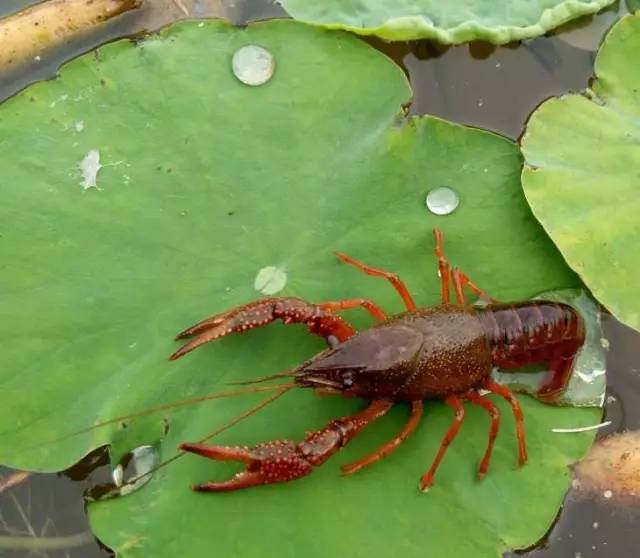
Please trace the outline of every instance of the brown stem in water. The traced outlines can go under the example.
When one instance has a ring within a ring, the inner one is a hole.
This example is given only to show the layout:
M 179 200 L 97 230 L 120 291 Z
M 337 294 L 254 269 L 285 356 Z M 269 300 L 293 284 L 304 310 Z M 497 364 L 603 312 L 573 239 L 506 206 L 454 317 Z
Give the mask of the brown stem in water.
M 0 494 L 9 489 L 19 485 L 26 481 L 31 475 L 31 473 L 24 471 L 18 471 L 8 476 L 3 478 L 0 477 Z
M 38 550 L 63 550 L 83 546 L 94 541 L 95 539 L 92 533 L 87 531 L 77 534 L 57 537 L 7 536 L 0 536 L 0 549 L 33 551 Z
M 0 69 L 15 67 L 39 55 L 46 50 L 65 43 L 99 24 L 124 12 L 136 8 L 141 4 L 141 0 L 49 0 L 19 12 L 0 21 Z

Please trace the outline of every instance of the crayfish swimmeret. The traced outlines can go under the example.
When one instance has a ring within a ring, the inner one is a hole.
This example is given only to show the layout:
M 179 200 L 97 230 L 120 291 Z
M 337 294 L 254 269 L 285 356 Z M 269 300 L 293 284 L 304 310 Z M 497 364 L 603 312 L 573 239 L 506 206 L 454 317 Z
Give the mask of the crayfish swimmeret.
M 383 415 L 398 401 L 407 401 L 411 408 L 410 418 L 399 434 L 372 454 L 342 468 L 345 474 L 350 474 L 385 457 L 413 432 L 422 417 L 424 399 L 441 399 L 455 411 L 454 421 L 446 433 L 431 467 L 420 479 L 420 487 L 424 492 L 432 485 L 436 470 L 464 420 L 464 400 L 483 407 L 491 416 L 488 446 L 479 466 L 479 477 L 487 472 L 500 420 L 499 409 L 478 391 L 485 390 L 506 398 L 515 416 L 520 466 L 527 460 L 523 415 L 517 399 L 507 388 L 492 381 L 490 374 L 494 366 L 511 369 L 534 363 L 547 363 L 548 377 L 538 393 L 539 398 L 552 400 L 565 389 L 578 351 L 583 344 L 585 336 L 583 321 L 573 308 L 564 304 L 541 300 L 504 304 L 496 302 L 474 284 L 461 270 L 451 267 L 444 254 L 442 233 L 434 231 L 442 297 L 440 305 L 418 309 L 404 284 L 395 274 L 371 267 L 342 253 L 335 255 L 367 274 L 387 279 L 403 299 L 407 311 L 390 317 L 373 301 L 361 298 L 313 304 L 297 298 L 265 298 L 209 318 L 182 332 L 178 337 L 196 336 L 170 357 L 174 360 L 205 343 L 233 333 L 240 333 L 280 319 L 286 324 L 304 323 L 311 333 L 324 337 L 329 347 L 293 370 L 276 376 L 292 376 L 294 385 L 370 400 L 368 407 L 354 415 L 333 420 L 321 430 L 310 432 L 300 444 L 287 440 L 270 441 L 251 448 L 184 443 L 179 448 L 216 460 L 236 460 L 246 464 L 246 469 L 224 482 L 208 482 L 194 486 L 194 490 L 217 492 L 287 481 L 306 476 L 344 446 L 366 426 Z M 366 309 L 379 324 L 359 333 L 336 313 L 357 307 Z M 464 292 L 466 287 L 488 303 L 479 308 L 467 304 Z M 455 291 L 457 305 L 450 302 L 450 285 Z

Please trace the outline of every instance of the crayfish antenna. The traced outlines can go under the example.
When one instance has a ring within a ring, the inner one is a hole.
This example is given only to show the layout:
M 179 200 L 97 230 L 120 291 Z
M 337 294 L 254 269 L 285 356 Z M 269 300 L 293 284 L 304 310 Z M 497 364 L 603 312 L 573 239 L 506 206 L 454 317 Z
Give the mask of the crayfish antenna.
M 23 447 L 17 450 L 16 453 L 20 453 L 26 451 L 42 446 L 44 444 L 51 444 L 65 440 L 110 425 L 118 423 L 135 418 L 145 416 L 183 406 L 200 403 L 211 400 L 220 399 L 254 393 L 277 391 L 275 399 L 296 385 L 294 382 L 288 382 L 275 385 L 253 387 L 222 391 L 196 397 L 179 400 L 154 406 L 131 413 L 118 416 L 113 418 L 98 422 L 90 426 L 68 434 L 41 442 L 35 445 Z
M 324 353 L 320 353 L 317 355 L 313 356 L 294 368 L 290 369 L 286 371 L 271 375 L 268 375 L 248 380 L 234 382 L 230 382 L 226 385 L 248 385 L 260 383 L 279 378 L 288 377 L 296 378 L 304 375 L 305 370 L 317 357 Z M 330 352 L 332 348 L 328 348 L 323 352 Z M 292 385 L 296 385 L 294 382 Z
M 192 404 L 200 403 L 206 401 L 225 398 L 254 393 L 261 392 L 284 389 L 289 389 L 296 384 L 290 383 L 233 390 L 223 391 L 197 397 L 179 400 L 171 403 L 162 404 L 139 411 L 100 422 L 92 426 L 74 433 L 69 436 L 87 432 L 94 429 L 137 417 L 144 416 L 158 412 Z
M 248 380 L 241 381 L 229 382 L 225 385 L 248 385 L 260 383 L 284 377 L 290 377 L 295 376 L 296 372 L 294 371 L 287 371 L 279 373 L 276 374 L 263 376 Z

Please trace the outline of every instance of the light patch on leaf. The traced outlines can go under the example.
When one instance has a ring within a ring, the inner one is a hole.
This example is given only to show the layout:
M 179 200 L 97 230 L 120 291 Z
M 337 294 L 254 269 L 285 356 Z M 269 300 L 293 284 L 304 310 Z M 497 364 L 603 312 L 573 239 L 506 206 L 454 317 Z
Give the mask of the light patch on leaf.
M 272 295 L 281 291 L 285 286 L 287 282 L 287 274 L 284 269 L 274 266 L 267 266 L 261 269 L 260 269 L 254 281 L 254 288 L 258 291 L 265 295 Z
M 69 95 L 67 94 L 65 94 L 61 96 L 56 100 L 50 103 L 49 107 L 51 108 L 55 108 L 55 107 L 58 103 L 66 101 L 69 97 Z
M 75 122 L 74 127 L 75 131 L 79 133 L 83 131 L 84 129 L 84 121 L 80 120 L 80 121 Z
M 97 182 L 97 175 L 102 166 L 100 163 L 100 155 L 99 151 L 94 149 L 89 151 L 85 156 L 80 164 L 80 168 L 83 180 L 81 184 L 84 190 L 91 188 L 95 188 L 98 189 Z

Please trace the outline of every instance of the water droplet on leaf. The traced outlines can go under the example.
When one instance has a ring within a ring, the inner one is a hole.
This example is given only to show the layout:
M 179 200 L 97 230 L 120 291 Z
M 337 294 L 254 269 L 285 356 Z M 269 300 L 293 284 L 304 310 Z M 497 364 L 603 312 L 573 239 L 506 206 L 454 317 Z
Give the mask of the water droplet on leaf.
M 261 85 L 267 82 L 273 75 L 275 68 L 275 60 L 272 54 L 264 48 L 257 45 L 247 45 L 238 49 L 234 54 L 232 60 L 232 66 L 233 72 L 237 79 L 248 85 L 255 86 Z
M 438 187 L 428 192 L 426 199 L 427 208 L 433 213 L 437 215 L 447 215 L 453 212 L 459 205 L 459 198 L 456 192 L 450 188 L 446 187 Z
M 121 463 L 117 465 L 113 472 L 113 478 L 114 484 L 120 489 L 116 492 L 120 495 L 126 495 L 138 489 L 149 481 L 152 475 L 150 473 L 156 468 L 159 463 L 159 456 L 157 450 L 152 446 L 146 445 L 135 448 L 127 454 Z

